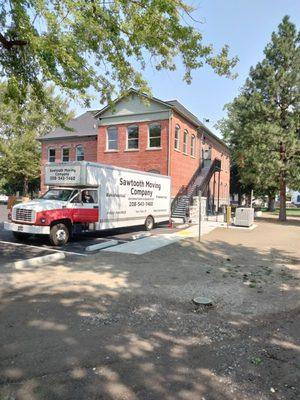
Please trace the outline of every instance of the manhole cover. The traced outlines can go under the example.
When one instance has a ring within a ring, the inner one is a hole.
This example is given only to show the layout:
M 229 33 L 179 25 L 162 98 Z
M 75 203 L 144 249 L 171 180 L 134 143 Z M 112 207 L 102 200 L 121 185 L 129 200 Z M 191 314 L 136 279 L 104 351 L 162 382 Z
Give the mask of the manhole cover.
M 212 300 L 208 298 L 200 296 L 196 296 L 198 297 L 194 297 L 192 301 L 193 301 L 194 304 L 199 305 L 204 305 L 211 306 L 212 304 Z

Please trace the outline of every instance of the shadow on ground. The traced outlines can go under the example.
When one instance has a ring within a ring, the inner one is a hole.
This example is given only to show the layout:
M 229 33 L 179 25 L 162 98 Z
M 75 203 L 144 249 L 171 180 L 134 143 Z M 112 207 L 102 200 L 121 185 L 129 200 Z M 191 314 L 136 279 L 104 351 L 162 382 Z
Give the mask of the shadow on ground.
M 260 251 L 248 246 L 234 246 L 223 241 L 205 242 L 200 245 L 190 240 L 138 257 L 102 253 L 91 259 L 87 265 L 83 265 L 83 260 L 74 258 L 64 265 L 11 272 L 3 267 L 1 277 L 7 288 L 1 292 L 0 399 L 42 400 L 63 399 L 103 399 L 107 400 L 168 399 L 192 400 L 273 399 L 293 400 L 300 397 L 297 385 L 300 370 L 299 345 L 299 313 L 290 300 L 298 295 L 293 268 L 299 261 L 293 254 L 275 249 Z M 196 309 L 190 300 L 197 291 L 214 296 L 215 307 Z M 274 308 L 264 302 L 272 299 Z

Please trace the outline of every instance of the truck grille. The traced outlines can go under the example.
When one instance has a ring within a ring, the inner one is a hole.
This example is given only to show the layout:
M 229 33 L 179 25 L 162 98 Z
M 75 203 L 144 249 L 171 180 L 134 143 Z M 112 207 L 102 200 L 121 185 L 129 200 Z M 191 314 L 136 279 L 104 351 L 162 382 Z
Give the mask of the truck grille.
M 33 223 L 35 220 L 35 214 L 34 210 L 18 208 L 14 208 L 13 211 L 13 220 L 22 222 Z

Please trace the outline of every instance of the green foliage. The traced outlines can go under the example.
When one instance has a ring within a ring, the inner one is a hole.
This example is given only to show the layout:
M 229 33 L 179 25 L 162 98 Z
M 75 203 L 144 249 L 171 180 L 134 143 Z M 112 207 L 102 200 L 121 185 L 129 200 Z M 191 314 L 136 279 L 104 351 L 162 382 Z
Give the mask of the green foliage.
M 300 36 L 294 24 L 290 22 L 289 17 L 284 17 L 276 33 L 272 33 L 272 39 L 265 49 L 265 58 L 255 66 L 251 68 L 249 76 L 239 96 L 230 104 L 226 106 L 228 114 L 227 118 L 219 123 L 219 127 L 232 150 L 233 160 L 237 165 L 241 182 L 245 185 L 252 185 L 257 193 L 271 195 L 280 190 L 283 204 L 285 204 L 285 191 L 286 185 L 291 188 L 299 188 L 300 182 L 300 77 Z M 281 219 L 285 219 L 285 215 L 281 215 Z
M 28 95 L 23 104 L 18 106 L 13 100 L 7 102 L 6 93 L 6 84 L 0 84 L 0 185 L 10 193 L 14 193 L 17 190 L 27 194 L 28 190 L 34 190 L 39 187 L 40 165 L 41 156 L 40 151 L 40 144 L 36 139 L 51 131 L 58 124 L 57 119 L 60 119 L 60 125 L 64 125 L 66 121 L 73 117 L 73 113 L 68 112 L 68 103 L 58 96 L 55 96 L 53 88 L 45 88 L 44 90 L 47 101 L 47 107 L 45 107 L 31 96 L 31 90 L 29 90 Z M 49 114 L 49 106 L 53 112 Z M 4 97 L 6 101 L 2 101 Z
M 211 66 L 217 74 L 232 77 L 231 70 L 238 60 L 228 58 L 229 49 L 226 45 L 219 54 L 215 54 L 212 46 L 203 44 L 202 34 L 196 29 L 185 22 L 190 16 L 192 9 L 182 0 L 45 0 L 13 0 L 0 3 L 0 75 L 8 80 L 7 94 L 10 98 L 23 102 L 29 84 L 34 90 L 33 95 L 37 96 L 45 103 L 43 93 L 44 83 L 51 82 L 77 100 L 84 100 L 88 106 L 90 89 L 94 88 L 101 98 L 101 102 L 110 102 L 115 88 L 125 92 L 132 86 L 144 92 L 149 92 L 149 87 L 141 74 L 145 66 L 150 63 L 158 70 L 163 69 L 176 70 L 175 60 L 179 55 L 185 69 L 184 80 L 190 84 L 193 70 L 207 64 Z

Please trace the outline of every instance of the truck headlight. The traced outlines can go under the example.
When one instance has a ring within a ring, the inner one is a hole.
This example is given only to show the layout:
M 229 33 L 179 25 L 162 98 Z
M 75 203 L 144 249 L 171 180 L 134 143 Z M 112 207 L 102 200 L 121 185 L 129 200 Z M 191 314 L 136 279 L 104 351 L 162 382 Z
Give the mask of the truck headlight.
M 44 224 L 46 222 L 46 218 L 40 218 L 40 223 Z

